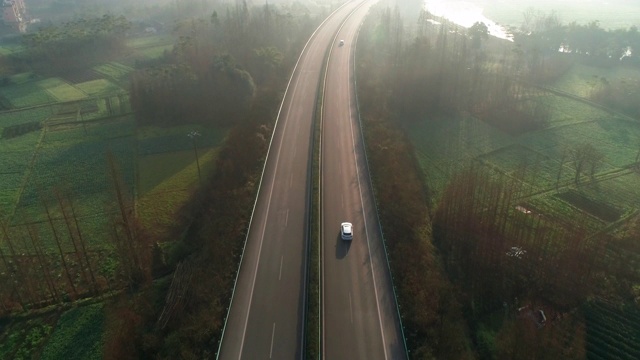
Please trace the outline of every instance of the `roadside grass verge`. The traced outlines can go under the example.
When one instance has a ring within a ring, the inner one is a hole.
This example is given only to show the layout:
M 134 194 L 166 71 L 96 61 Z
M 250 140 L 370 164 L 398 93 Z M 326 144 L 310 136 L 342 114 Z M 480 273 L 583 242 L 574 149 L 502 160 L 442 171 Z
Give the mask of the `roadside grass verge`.
M 137 210 L 139 218 L 147 231 L 156 238 L 162 239 L 166 238 L 174 224 L 178 212 L 187 203 L 198 184 L 198 173 L 193 151 L 185 150 L 186 151 L 149 155 L 138 158 L 139 188 L 137 204 Z M 215 148 L 199 149 L 200 154 L 199 158 L 202 178 L 206 179 L 213 170 L 219 149 Z M 181 167 L 173 172 L 171 167 Z

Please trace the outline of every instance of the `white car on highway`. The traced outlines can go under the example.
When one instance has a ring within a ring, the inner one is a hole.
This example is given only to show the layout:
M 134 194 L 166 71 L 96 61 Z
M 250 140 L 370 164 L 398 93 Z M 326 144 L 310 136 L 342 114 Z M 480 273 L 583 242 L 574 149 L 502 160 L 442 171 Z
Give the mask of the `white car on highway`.
M 343 222 L 342 224 L 341 222 L 341 236 L 342 240 L 349 240 L 349 241 L 353 239 L 353 227 L 351 223 L 347 222 Z

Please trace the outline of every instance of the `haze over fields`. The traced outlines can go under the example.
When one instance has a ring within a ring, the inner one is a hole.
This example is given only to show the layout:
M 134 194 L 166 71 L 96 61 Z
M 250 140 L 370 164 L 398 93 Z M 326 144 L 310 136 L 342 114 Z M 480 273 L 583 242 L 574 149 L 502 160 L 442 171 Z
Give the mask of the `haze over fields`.
M 607 29 L 627 28 L 640 25 L 640 7 L 636 0 L 562 0 L 558 1 L 548 0 L 447 0 L 425 0 L 425 8 L 436 15 L 445 17 L 465 27 L 469 27 L 478 20 L 488 24 L 493 35 L 504 38 L 504 31 L 500 27 L 520 26 L 523 20 L 523 13 L 529 9 L 533 9 L 538 12 L 548 13 L 555 12 L 562 23 L 576 22 L 582 24 L 597 20 L 602 28 Z

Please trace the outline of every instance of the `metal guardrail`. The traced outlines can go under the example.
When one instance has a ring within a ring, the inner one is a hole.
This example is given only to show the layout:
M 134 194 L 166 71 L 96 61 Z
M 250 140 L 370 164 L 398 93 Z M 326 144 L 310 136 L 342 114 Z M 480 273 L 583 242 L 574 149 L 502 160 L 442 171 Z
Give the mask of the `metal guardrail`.
M 389 255 L 387 249 L 387 242 L 384 236 L 384 232 L 380 221 L 379 212 L 379 208 L 375 188 L 371 177 L 370 164 L 367 152 L 366 145 L 364 147 L 364 152 L 369 182 L 374 195 L 374 201 L 379 228 L 380 233 L 382 237 L 383 246 L 387 266 L 390 277 L 397 313 L 400 324 L 400 328 L 406 357 L 409 358 L 409 351 L 407 347 L 406 337 L 404 331 L 404 327 L 397 299 L 398 298 L 392 272 L 389 261 Z M 364 145 L 365 142 L 364 132 L 360 109 L 357 87 L 357 79 L 356 64 L 357 50 L 356 52 L 357 40 L 363 23 L 361 23 L 356 34 L 356 40 L 354 43 L 354 54 L 352 66 L 353 66 L 354 82 L 354 91 L 356 103 L 356 108 L 358 116 L 358 120 L 360 129 L 360 136 Z

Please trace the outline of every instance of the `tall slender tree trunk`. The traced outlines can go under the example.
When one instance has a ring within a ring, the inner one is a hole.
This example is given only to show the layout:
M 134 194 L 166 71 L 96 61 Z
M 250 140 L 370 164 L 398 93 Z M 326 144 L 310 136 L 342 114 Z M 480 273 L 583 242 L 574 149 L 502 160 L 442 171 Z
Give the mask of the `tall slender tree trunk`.
M 76 229 L 83 254 L 85 259 L 87 263 L 87 267 L 89 272 L 95 293 L 99 291 L 91 263 L 91 260 L 88 254 L 86 247 L 86 242 L 82 234 L 79 224 L 78 218 L 76 214 L 72 199 L 69 199 L 69 206 L 71 210 L 72 217 L 73 217 Z
M 66 207 L 64 203 L 61 195 L 58 190 L 54 190 L 55 196 L 57 200 L 64 220 L 69 234 L 69 238 L 71 242 L 74 249 L 74 253 L 76 257 L 84 283 L 89 285 L 89 281 L 84 267 L 83 262 L 82 256 L 76 244 L 75 236 Z
M 45 261 L 44 256 L 39 245 L 36 243 L 37 235 L 31 227 L 29 227 L 28 232 L 35 252 L 37 257 L 51 297 L 53 298 L 55 302 L 60 302 L 59 296 L 56 288 L 50 276 L 48 266 L 45 265 Z
M 74 295 L 74 299 L 78 297 L 78 293 L 70 273 L 69 268 L 62 249 L 60 244 L 60 240 L 48 207 L 46 201 L 43 201 L 44 206 L 46 211 L 48 220 L 50 224 L 53 234 L 54 239 L 58 249 L 66 276 Z

